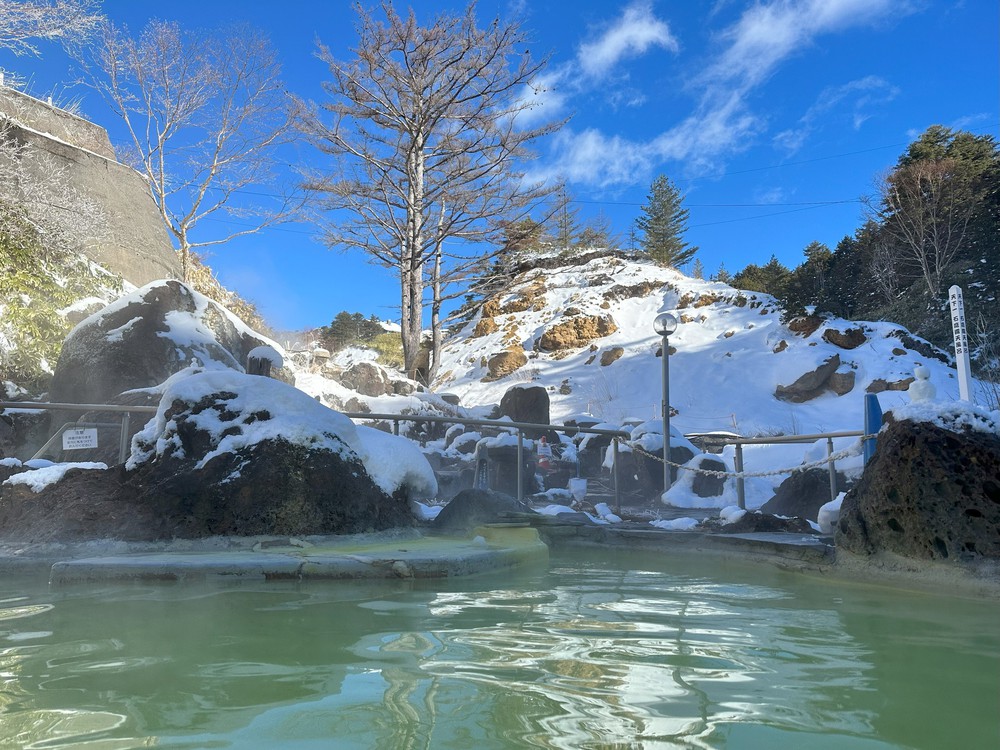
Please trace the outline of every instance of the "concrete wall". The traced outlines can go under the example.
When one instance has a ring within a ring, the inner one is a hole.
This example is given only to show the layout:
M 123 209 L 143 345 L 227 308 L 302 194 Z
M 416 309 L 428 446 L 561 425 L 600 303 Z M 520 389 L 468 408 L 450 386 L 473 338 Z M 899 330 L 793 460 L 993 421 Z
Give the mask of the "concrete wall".
M 143 176 L 116 161 L 105 129 L 45 103 L 0 86 L 0 113 L 12 118 L 10 134 L 19 141 L 39 150 L 66 167 L 71 186 L 101 205 L 107 222 L 107 239 L 83 251 L 96 262 L 139 286 L 161 278 L 181 278 L 181 265 Z
M 73 114 L 10 88 L 0 86 L 0 111 L 29 128 L 35 130 L 113 160 L 116 158 L 106 130 L 99 126 Z

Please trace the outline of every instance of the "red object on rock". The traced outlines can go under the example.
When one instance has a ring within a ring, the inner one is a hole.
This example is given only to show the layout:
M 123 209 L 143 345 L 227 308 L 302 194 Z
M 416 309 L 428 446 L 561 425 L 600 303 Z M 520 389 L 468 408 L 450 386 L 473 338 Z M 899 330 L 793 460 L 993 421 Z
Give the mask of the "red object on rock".
M 539 438 L 539 440 L 536 451 L 537 455 L 537 465 L 539 469 L 546 470 L 551 470 L 551 465 L 552 449 L 547 443 L 545 436 Z

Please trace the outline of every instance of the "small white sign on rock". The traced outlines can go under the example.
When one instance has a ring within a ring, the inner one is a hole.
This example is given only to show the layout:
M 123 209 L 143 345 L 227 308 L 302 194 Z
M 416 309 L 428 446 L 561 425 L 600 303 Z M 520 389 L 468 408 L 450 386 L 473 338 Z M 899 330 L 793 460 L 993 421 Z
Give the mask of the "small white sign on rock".
M 98 437 L 96 428 L 67 429 L 62 436 L 62 444 L 63 450 L 74 450 L 92 448 L 98 447 Z

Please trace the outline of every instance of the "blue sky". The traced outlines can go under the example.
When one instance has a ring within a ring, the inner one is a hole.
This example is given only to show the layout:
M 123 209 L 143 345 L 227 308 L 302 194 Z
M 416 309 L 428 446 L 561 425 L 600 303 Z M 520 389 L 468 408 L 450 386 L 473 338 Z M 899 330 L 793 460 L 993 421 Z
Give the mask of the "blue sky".
M 654 177 L 665 173 L 683 190 L 690 213 L 687 241 L 697 246 L 707 276 L 723 263 L 731 272 L 774 256 L 790 267 L 800 263 L 803 248 L 815 239 L 833 247 L 863 222 L 861 196 L 873 193 L 876 176 L 893 165 L 907 144 L 932 123 L 998 136 L 999 5 L 993 0 L 758 0 L 514 1 L 481 0 L 477 10 L 484 23 L 496 14 L 519 17 L 530 38 L 532 55 L 550 55 L 538 116 L 571 117 L 564 129 L 540 144 L 529 174 L 547 179 L 565 178 L 584 219 L 603 211 L 619 233 L 627 234 Z M 341 309 L 395 319 L 399 293 L 390 272 L 367 264 L 362 258 L 322 248 L 307 225 L 281 227 L 213 250 L 208 260 L 222 281 L 256 303 L 275 326 L 294 329 L 324 325 Z M 272 3 L 247 0 L 157 3 L 134 0 L 105 0 L 104 12 L 136 30 L 154 16 L 198 28 L 245 20 L 268 31 L 281 57 L 289 90 L 320 102 L 328 70 L 314 55 L 316 38 L 344 59 L 355 41 L 351 4 L 345 1 Z M 115 125 L 92 93 L 64 86 L 73 76 L 59 50 L 46 45 L 41 60 L 0 53 L 0 66 L 29 77 L 31 93 L 68 98 L 83 96 L 82 111 L 117 136 Z M 437 12 L 462 10 L 464 2 L 424 0 L 412 3 L 419 19 L 431 19 Z

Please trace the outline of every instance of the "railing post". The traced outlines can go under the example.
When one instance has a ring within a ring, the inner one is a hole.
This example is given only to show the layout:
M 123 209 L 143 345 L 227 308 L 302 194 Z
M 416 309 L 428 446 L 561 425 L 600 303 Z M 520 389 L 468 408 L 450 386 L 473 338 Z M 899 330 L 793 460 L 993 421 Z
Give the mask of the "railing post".
M 400 421 L 397 419 L 393 419 L 393 434 L 399 437 L 400 429 Z
M 619 437 L 614 435 L 613 442 L 613 473 L 614 495 L 617 514 L 621 515 L 621 504 L 619 474 Z
M 742 475 L 744 470 L 743 458 L 742 443 L 735 443 L 735 467 L 738 474 L 737 481 L 737 485 L 738 505 L 740 509 L 746 509 L 745 492 L 745 481 Z
M 836 476 L 835 463 L 832 457 L 834 450 L 833 438 L 828 437 L 827 440 L 828 466 L 830 489 L 830 500 L 832 501 L 836 499 L 837 494 L 837 481 Z
M 128 447 L 128 443 L 130 428 L 130 413 L 126 411 L 122 413 L 120 440 L 119 463 L 124 464 L 127 459 L 129 452 Z
M 517 454 L 517 499 L 520 503 L 523 498 L 523 431 L 518 427 Z

